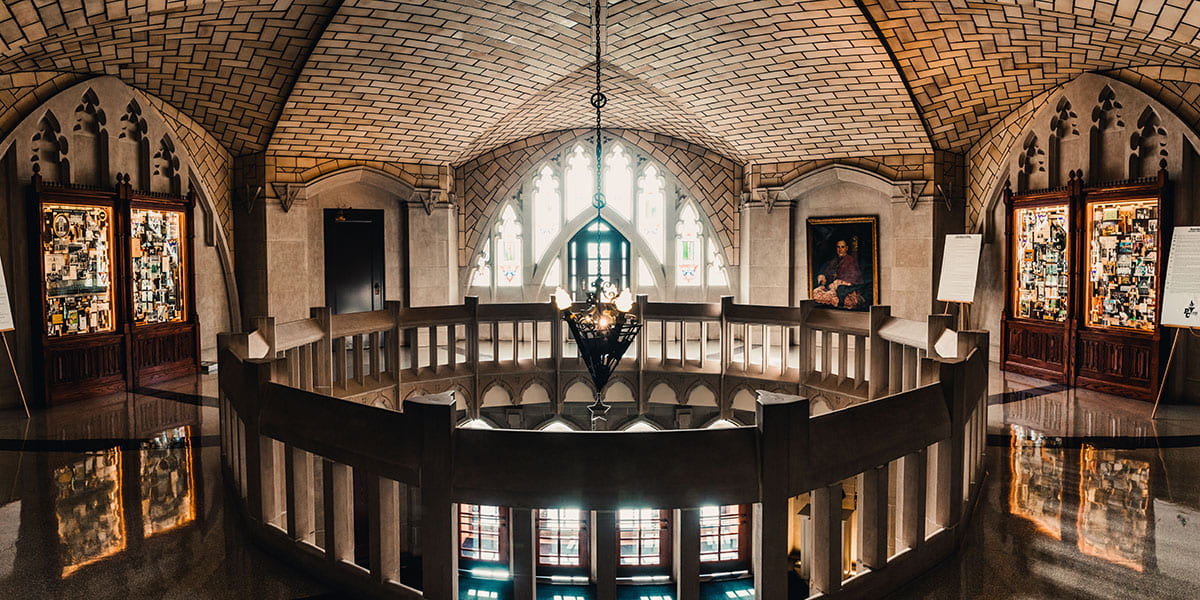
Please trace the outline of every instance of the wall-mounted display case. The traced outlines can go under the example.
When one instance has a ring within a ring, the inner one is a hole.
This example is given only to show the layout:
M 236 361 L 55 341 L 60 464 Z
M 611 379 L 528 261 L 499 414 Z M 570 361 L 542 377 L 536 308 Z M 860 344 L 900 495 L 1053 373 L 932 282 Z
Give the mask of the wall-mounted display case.
M 31 188 L 31 238 L 37 246 L 30 254 L 31 268 L 42 283 L 33 290 L 34 323 L 41 323 L 40 348 L 41 394 L 50 405 L 134 388 L 192 372 L 198 367 L 199 339 L 192 295 L 191 226 L 188 216 L 192 206 L 190 198 L 137 192 L 125 181 L 109 189 L 57 185 L 44 182 L 35 174 Z
M 1170 214 L 1166 171 L 1160 171 L 1157 177 L 1088 187 L 1074 175 L 1066 187 L 1017 195 L 1007 191 L 1009 276 L 1001 337 L 1003 369 L 1060 382 L 1149 400 L 1156 393 L 1161 377 L 1162 338 L 1157 324 Z
M 130 222 L 131 232 L 130 249 L 132 282 L 133 321 L 136 325 L 182 321 L 186 319 L 185 285 L 184 278 L 186 272 L 183 234 L 187 216 L 180 211 L 132 208 Z
M 111 269 L 114 262 L 113 209 L 109 206 L 61 203 L 41 206 L 41 255 L 44 267 L 46 335 L 52 337 L 113 331 L 116 322 L 113 300 Z

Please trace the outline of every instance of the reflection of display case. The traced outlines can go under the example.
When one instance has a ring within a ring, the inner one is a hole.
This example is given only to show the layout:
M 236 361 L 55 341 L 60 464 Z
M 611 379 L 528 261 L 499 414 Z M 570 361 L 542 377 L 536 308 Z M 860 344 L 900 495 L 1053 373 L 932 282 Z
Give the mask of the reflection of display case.
M 62 576 L 66 577 L 82 567 L 123 551 L 127 543 L 122 501 L 122 476 L 121 453 L 117 447 L 107 450 L 86 455 L 78 461 L 61 466 L 54 471 L 55 487 L 55 512 L 62 553 Z
M 1062 522 L 1064 483 L 1064 451 L 1060 438 L 1048 438 L 1040 432 L 1017 425 L 1011 425 L 1011 485 L 1009 495 L 1009 512 L 1030 520 L 1041 531 L 1056 540 L 1062 540 Z
M 143 443 L 140 452 L 140 479 L 143 536 L 147 537 L 184 526 L 196 519 L 196 501 L 194 492 L 191 449 L 188 426 L 183 426 L 166 431 Z
M 1055 381 L 1143 399 L 1152 398 L 1161 380 L 1160 358 L 1162 342 L 1157 323 L 1170 217 L 1165 169 L 1157 177 L 1087 187 L 1074 173 L 1067 187 L 1018 195 L 1005 191 L 1009 211 L 1008 248 L 1009 275 L 1001 341 L 1003 369 Z
M 42 395 L 50 405 L 125 390 L 196 371 L 200 349 L 192 293 L 190 198 L 136 193 L 126 181 L 109 190 L 44 183 L 36 174 L 33 179 L 30 230 L 35 246 L 30 257 L 32 273 L 42 282 L 33 290 L 34 322 L 40 322 L 41 376 Z
M 1077 520 L 1079 550 L 1085 554 L 1142 572 L 1152 554 L 1150 543 L 1153 521 L 1150 514 L 1151 463 L 1122 457 L 1119 450 L 1099 450 L 1085 443 L 1080 450 L 1080 504 Z

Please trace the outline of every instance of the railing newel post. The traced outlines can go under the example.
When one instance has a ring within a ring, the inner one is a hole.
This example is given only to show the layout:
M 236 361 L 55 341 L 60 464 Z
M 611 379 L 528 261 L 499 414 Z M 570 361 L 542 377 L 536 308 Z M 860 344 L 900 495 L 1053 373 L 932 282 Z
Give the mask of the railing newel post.
M 884 340 L 880 334 L 880 329 L 891 317 L 891 306 L 870 306 L 869 340 L 870 350 L 870 364 L 868 394 L 868 400 L 874 400 L 888 395 L 890 387 L 889 380 L 889 358 L 890 342 Z

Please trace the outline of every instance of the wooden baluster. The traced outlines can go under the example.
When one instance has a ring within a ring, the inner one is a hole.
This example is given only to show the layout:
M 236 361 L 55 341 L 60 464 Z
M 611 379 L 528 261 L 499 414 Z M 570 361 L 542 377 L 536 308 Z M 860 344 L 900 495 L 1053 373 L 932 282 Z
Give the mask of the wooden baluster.
M 708 333 L 712 323 L 705 321 L 701 321 L 700 324 L 699 355 L 700 353 L 698 365 L 699 365 L 700 369 L 704 369 L 706 364 L 708 349 Z
M 787 373 L 790 368 L 790 348 L 792 344 L 793 327 L 783 326 L 780 329 L 780 350 L 781 354 L 780 371 L 781 378 Z
M 299 388 L 301 386 L 300 382 L 299 367 L 299 352 L 298 348 L 290 348 L 285 353 L 285 362 L 287 373 L 287 386 Z
M 313 543 L 315 530 L 314 524 L 313 481 L 313 470 L 311 454 L 301 449 L 286 445 L 286 466 L 288 482 L 287 527 L 289 537 L 297 541 Z
M 822 374 L 822 380 L 828 378 L 832 373 L 832 354 L 833 332 L 826 330 L 820 330 L 820 335 L 822 347 L 821 350 L 821 366 L 820 371 Z
M 345 337 L 338 337 L 333 339 L 332 345 L 333 351 L 333 379 L 334 387 L 345 390 L 347 382 L 346 371 L 346 362 Z
M 514 366 L 519 365 L 519 343 L 521 335 L 520 325 L 520 321 L 514 321 L 512 324 L 512 361 Z
M 917 356 L 917 348 L 908 346 L 904 346 L 904 389 L 905 391 L 917 388 L 917 383 L 918 371 L 920 363 Z
M 760 374 L 766 375 L 770 360 L 771 339 L 770 332 L 770 327 L 766 324 L 762 324 L 761 326 L 762 346 L 761 357 Z
M 354 557 L 353 498 L 352 471 L 350 467 L 327 459 L 323 459 L 324 468 L 323 479 L 326 555 L 327 559 L 332 562 L 352 562 Z
M 848 370 L 848 344 L 849 334 L 845 332 L 838 333 L 838 385 L 844 383 L 847 378 Z
M 661 353 L 660 357 L 661 365 L 664 369 L 666 366 L 668 357 L 669 331 L 666 320 L 659 321 L 660 325 L 661 338 L 660 341 L 660 349 Z
M 898 494 L 899 505 L 897 509 L 899 523 L 900 547 L 914 549 L 923 543 L 925 536 L 925 523 L 927 479 L 926 449 L 903 456 L 901 463 L 901 479 Z
M 889 384 L 889 394 L 895 394 L 904 391 L 904 355 L 904 347 L 900 344 L 893 342 L 887 342 L 889 350 L 889 374 L 888 378 Z
M 352 337 L 353 345 L 353 355 L 354 377 L 355 381 L 359 386 L 360 391 L 365 385 L 365 377 L 364 368 L 365 364 L 364 355 L 364 344 L 365 342 L 363 334 L 358 334 Z
M 499 322 L 491 322 L 490 326 L 492 337 L 492 360 L 493 364 L 498 364 L 500 359 L 499 360 L 500 349 Z
M 368 506 L 368 524 L 369 562 L 372 579 L 378 583 L 400 580 L 399 485 L 396 481 L 371 474 L 368 478 L 367 486 Z
M 842 482 L 835 482 L 834 484 L 817 488 L 811 492 L 811 514 L 814 525 L 814 551 L 811 580 L 814 590 L 824 594 L 830 594 L 840 590 L 842 577 Z
M 742 370 L 743 374 L 749 374 L 750 357 L 752 350 L 752 340 L 751 327 L 750 323 L 747 322 L 742 324 L 743 341 Z
M 305 344 L 299 348 L 299 367 L 300 389 L 307 391 L 311 391 L 313 387 L 312 375 L 313 371 L 313 344 Z
M 856 335 L 854 338 L 854 373 L 855 387 L 860 387 L 866 385 L 867 381 L 866 376 L 866 336 Z
M 438 355 L 438 326 L 431 326 L 427 328 L 429 337 L 428 356 L 430 372 L 435 374 L 438 370 L 437 367 L 439 362 Z
M 864 565 L 873 570 L 881 569 L 886 565 L 888 557 L 888 495 L 889 465 L 885 464 L 862 473 L 863 484 L 861 498 L 862 554 Z
M 380 334 L 379 332 L 371 332 L 368 337 L 368 341 L 370 348 L 370 362 L 371 374 L 376 382 L 382 381 L 382 375 L 383 371 L 382 364 L 382 352 Z

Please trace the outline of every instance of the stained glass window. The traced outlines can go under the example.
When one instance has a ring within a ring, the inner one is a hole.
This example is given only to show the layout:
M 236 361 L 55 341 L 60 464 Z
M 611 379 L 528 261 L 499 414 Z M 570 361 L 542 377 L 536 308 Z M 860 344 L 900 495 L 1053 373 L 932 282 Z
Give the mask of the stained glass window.
M 702 275 L 703 258 L 700 253 L 702 246 L 702 229 L 697 212 L 692 205 L 687 204 L 681 212 L 676 227 L 677 240 L 676 245 L 676 284 L 682 286 L 697 286 L 703 284 Z
M 521 226 L 511 205 L 507 205 L 502 213 L 501 220 L 497 230 L 497 285 L 503 287 L 514 287 L 522 285 L 522 264 L 523 260 L 521 238 Z
M 665 250 L 665 205 L 664 182 L 657 169 L 654 165 L 649 165 L 638 180 L 638 213 L 637 224 L 639 233 L 651 249 L 658 261 L 663 261 Z
M 533 201 L 534 247 L 534 259 L 539 261 L 561 229 L 562 215 L 562 202 L 559 181 L 551 167 L 547 164 L 541 171 L 534 184 Z

